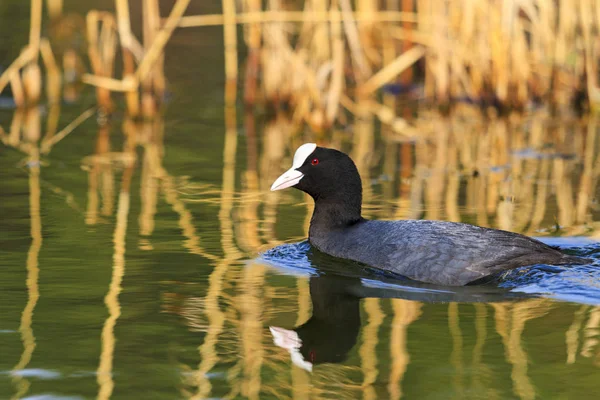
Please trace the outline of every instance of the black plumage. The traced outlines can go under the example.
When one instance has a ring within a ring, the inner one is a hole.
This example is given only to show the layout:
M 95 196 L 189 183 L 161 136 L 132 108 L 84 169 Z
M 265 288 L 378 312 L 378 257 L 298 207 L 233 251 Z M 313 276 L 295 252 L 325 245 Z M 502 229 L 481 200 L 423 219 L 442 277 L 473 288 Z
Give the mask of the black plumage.
M 319 250 L 333 256 L 356 261 L 419 281 L 445 285 L 464 285 L 502 271 L 518 267 L 539 264 L 561 265 L 589 263 L 586 259 L 568 255 L 537 240 L 516 233 L 459 223 L 423 220 L 386 221 L 365 219 L 361 216 L 362 188 L 360 176 L 353 161 L 345 154 L 337 150 L 313 146 L 314 150 L 295 171 L 302 173 L 299 182 L 292 186 L 307 193 L 315 200 L 315 209 L 310 223 L 309 242 Z

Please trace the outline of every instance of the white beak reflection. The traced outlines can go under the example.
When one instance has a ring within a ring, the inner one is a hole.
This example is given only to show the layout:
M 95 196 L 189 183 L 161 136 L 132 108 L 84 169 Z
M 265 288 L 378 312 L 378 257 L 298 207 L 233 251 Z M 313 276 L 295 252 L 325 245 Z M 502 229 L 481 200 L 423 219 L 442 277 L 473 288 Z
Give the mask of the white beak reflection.
M 290 354 L 293 364 L 307 371 L 312 372 L 313 363 L 306 361 L 299 350 L 303 342 L 295 331 L 277 327 L 269 327 L 272 335 L 274 344 L 287 350 Z

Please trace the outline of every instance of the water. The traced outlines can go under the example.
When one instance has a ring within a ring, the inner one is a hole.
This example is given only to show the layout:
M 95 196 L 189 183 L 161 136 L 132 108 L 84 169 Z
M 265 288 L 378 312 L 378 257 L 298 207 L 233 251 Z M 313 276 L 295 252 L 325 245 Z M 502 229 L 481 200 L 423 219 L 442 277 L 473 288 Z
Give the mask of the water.
M 464 118 L 447 119 L 424 109 L 413 122 L 425 139 L 406 143 L 368 119 L 332 133 L 295 132 L 286 116 L 267 117 L 224 108 L 220 29 L 181 30 L 167 50 L 166 72 L 171 93 L 162 118 L 146 123 L 133 123 L 118 112 L 109 127 L 100 127 L 92 117 L 39 158 L 26 146 L 0 146 L 0 398 L 48 399 L 311 398 L 595 398 L 600 388 L 600 270 L 598 263 L 570 268 L 539 266 L 513 271 L 498 284 L 458 288 L 418 284 L 319 254 L 305 241 L 312 204 L 303 194 L 292 190 L 268 192 L 271 182 L 291 164 L 291 156 L 297 145 L 314 139 L 348 151 L 356 161 L 365 185 L 365 215 L 376 219 L 422 218 L 456 220 L 523 232 L 580 255 L 600 260 L 598 192 L 599 128 L 594 118 L 558 122 L 536 112 L 521 119 L 473 122 Z M 52 110 L 44 107 L 18 117 L 30 122 L 19 144 L 35 143 L 37 134 L 43 139 Z M 60 106 L 59 130 L 95 103 L 93 92 L 85 89 L 76 102 Z M 16 113 L 9 107 L 0 110 L 0 125 L 8 132 Z

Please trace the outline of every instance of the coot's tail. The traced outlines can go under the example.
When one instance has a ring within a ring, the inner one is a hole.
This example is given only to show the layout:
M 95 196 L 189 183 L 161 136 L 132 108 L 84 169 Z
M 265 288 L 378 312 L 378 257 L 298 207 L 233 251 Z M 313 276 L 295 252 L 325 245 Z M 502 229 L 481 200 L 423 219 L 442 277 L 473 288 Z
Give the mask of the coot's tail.
M 557 265 L 580 265 L 591 264 L 594 260 L 592 259 L 575 256 L 564 254 L 563 253 L 563 257 L 559 260 L 559 264 Z

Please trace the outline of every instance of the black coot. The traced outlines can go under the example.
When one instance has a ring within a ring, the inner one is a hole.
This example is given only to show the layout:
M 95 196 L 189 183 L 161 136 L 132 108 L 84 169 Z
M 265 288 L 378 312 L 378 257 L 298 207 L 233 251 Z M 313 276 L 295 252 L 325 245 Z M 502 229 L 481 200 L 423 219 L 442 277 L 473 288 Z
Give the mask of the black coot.
M 367 220 L 361 216 L 362 190 L 361 179 L 354 163 L 347 155 L 337 150 L 319 147 L 311 142 L 299 147 L 294 156 L 292 167 L 273 183 L 271 191 L 294 187 L 310 194 L 316 203 L 309 230 L 309 242 L 317 249 L 332 256 L 358 261 L 373 267 L 393 272 L 418 281 L 444 285 L 464 285 L 502 271 L 518 267 L 539 264 L 561 265 L 568 264 L 584 264 L 590 260 L 564 254 L 558 250 L 526 236 L 501 230 L 489 229 L 461 223 L 424 220 L 389 221 Z

